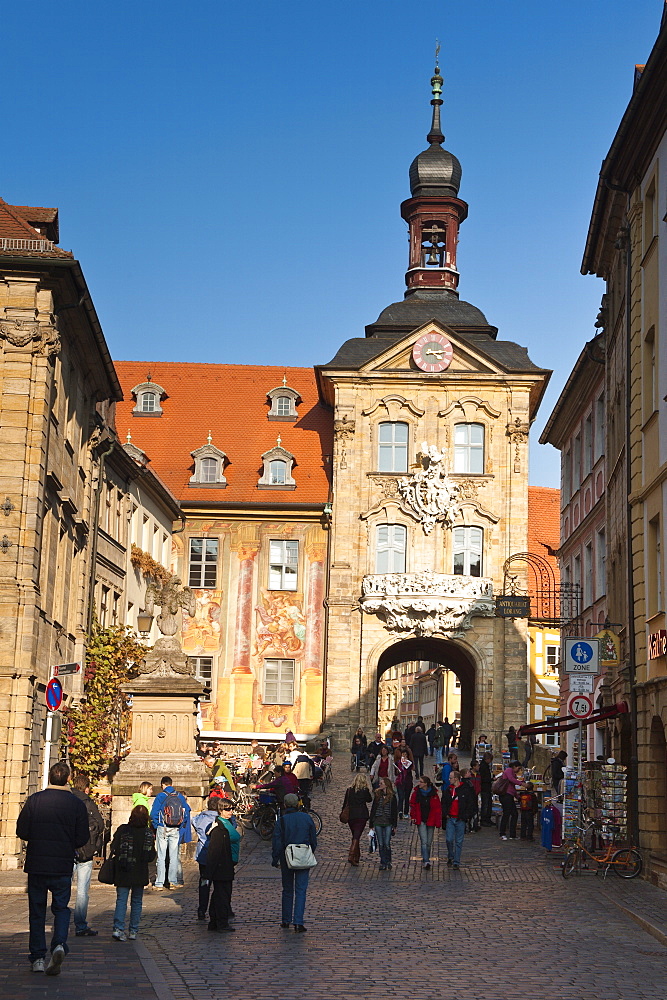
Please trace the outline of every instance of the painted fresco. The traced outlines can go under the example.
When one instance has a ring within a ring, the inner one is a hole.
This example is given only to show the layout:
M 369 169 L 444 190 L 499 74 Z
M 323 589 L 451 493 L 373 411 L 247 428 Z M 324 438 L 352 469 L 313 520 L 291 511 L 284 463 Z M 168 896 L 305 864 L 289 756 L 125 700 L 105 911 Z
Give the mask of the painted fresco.
M 301 600 L 294 595 L 283 592 L 272 592 L 262 591 L 261 602 L 255 608 L 257 618 L 254 655 L 258 657 L 274 656 L 295 659 L 301 658 L 305 647 L 306 629 L 305 620 Z
M 217 652 L 220 648 L 221 634 L 220 618 L 222 599 L 222 590 L 193 590 L 196 600 L 196 612 L 192 617 L 183 611 L 182 644 L 183 651 L 190 655 L 204 655 Z

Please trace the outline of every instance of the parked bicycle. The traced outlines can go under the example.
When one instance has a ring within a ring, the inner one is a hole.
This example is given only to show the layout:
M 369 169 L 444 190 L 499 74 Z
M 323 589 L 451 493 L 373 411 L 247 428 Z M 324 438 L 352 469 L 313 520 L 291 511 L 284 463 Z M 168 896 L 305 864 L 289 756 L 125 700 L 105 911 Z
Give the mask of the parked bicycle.
M 596 874 L 604 868 L 604 879 L 610 870 L 620 877 L 629 879 L 636 878 L 642 871 L 643 861 L 639 852 L 631 846 L 620 848 L 612 840 L 602 848 L 596 849 L 593 845 L 598 836 L 596 824 L 591 822 L 586 828 L 577 828 L 578 832 L 573 845 L 568 851 L 562 863 L 562 874 L 564 878 L 584 870 L 591 870 Z M 620 827 L 609 827 L 614 836 L 620 832 Z
M 259 791 L 258 802 L 252 818 L 252 827 L 263 840 L 269 840 L 272 835 L 276 820 L 280 815 L 280 806 L 276 798 L 272 793 Z M 299 797 L 299 808 L 311 817 L 315 826 L 316 834 L 320 834 L 322 827 L 322 818 L 314 809 L 304 809 L 303 800 Z

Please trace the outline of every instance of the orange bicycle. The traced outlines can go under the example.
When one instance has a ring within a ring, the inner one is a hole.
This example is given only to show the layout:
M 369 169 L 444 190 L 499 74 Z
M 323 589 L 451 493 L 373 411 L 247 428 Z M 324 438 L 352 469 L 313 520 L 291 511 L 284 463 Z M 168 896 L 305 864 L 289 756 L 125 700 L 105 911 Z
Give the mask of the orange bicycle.
M 620 848 L 612 841 L 601 850 L 588 849 L 585 842 L 591 843 L 598 831 L 594 822 L 584 828 L 580 828 L 574 843 L 566 855 L 561 865 L 563 878 L 585 870 L 590 870 L 589 859 L 594 865 L 594 875 L 604 868 L 604 879 L 610 870 L 614 871 L 619 877 L 631 879 L 636 877 L 642 872 L 643 862 L 638 851 L 631 846 Z M 620 832 L 620 827 L 610 827 L 613 836 Z

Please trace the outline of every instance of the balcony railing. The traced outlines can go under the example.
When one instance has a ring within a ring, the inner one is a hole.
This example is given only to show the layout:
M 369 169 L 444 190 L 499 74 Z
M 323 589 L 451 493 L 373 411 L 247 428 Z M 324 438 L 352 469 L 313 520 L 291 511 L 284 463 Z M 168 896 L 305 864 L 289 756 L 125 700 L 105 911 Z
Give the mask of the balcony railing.
M 54 249 L 54 243 L 48 240 L 25 239 L 15 238 L 0 238 L 0 251 L 5 250 L 27 250 L 39 252 L 50 251 Z

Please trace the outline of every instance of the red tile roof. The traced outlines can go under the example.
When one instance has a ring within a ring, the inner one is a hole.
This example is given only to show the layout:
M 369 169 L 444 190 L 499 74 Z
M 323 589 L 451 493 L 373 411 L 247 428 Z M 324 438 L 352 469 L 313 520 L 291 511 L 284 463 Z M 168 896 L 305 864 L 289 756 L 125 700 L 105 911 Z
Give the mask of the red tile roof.
M 551 567 L 555 575 L 555 582 L 559 583 L 559 573 L 557 560 L 554 554 L 559 549 L 560 539 L 560 490 L 552 488 L 528 486 L 528 550 L 546 560 Z M 531 586 L 535 580 L 532 573 L 530 578 Z
M 234 365 L 164 362 L 154 363 L 119 361 L 114 363 L 123 389 L 124 400 L 116 405 L 116 429 L 122 441 L 131 430 L 132 442 L 146 453 L 154 470 L 184 505 L 190 502 L 325 504 L 328 500 L 330 463 L 324 460 L 332 455 L 332 414 L 319 401 L 313 369 Z M 228 486 L 223 489 L 188 486 L 195 465 L 191 452 L 206 444 L 210 429 L 213 445 L 226 453 L 228 461 L 224 471 Z M 263 469 L 261 455 L 276 446 L 279 434 L 284 448 L 296 458 L 292 473 L 297 485 L 293 490 L 257 489 L 257 483 Z M 298 418 L 293 422 L 267 420 L 269 404 L 267 392 L 281 385 L 285 374 L 288 386 L 300 393 L 301 401 L 297 406 Z M 161 401 L 162 415 L 155 417 L 135 416 L 132 412 L 136 402 L 131 392 L 132 388 L 147 381 L 149 371 L 151 380 L 163 388 L 166 395 Z
M 35 209 L 29 209 L 25 206 L 13 206 L 8 204 L 0 197 L 0 239 L 19 241 L 45 241 L 45 236 L 32 227 L 23 215 L 28 210 L 40 213 L 52 213 L 56 210 L 43 208 Z M 4 247 L 0 244 L 0 254 L 13 256 L 66 257 L 71 259 L 73 255 L 68 251 L 63 250 L 55 246 L 43 249 L 28 244 L 22 246 L 20 242 L 15 246 Z M 43 221 L 47 222 L 52 221 L 45 216 Z M 33 221 L 40 221 L 36 216 Z

